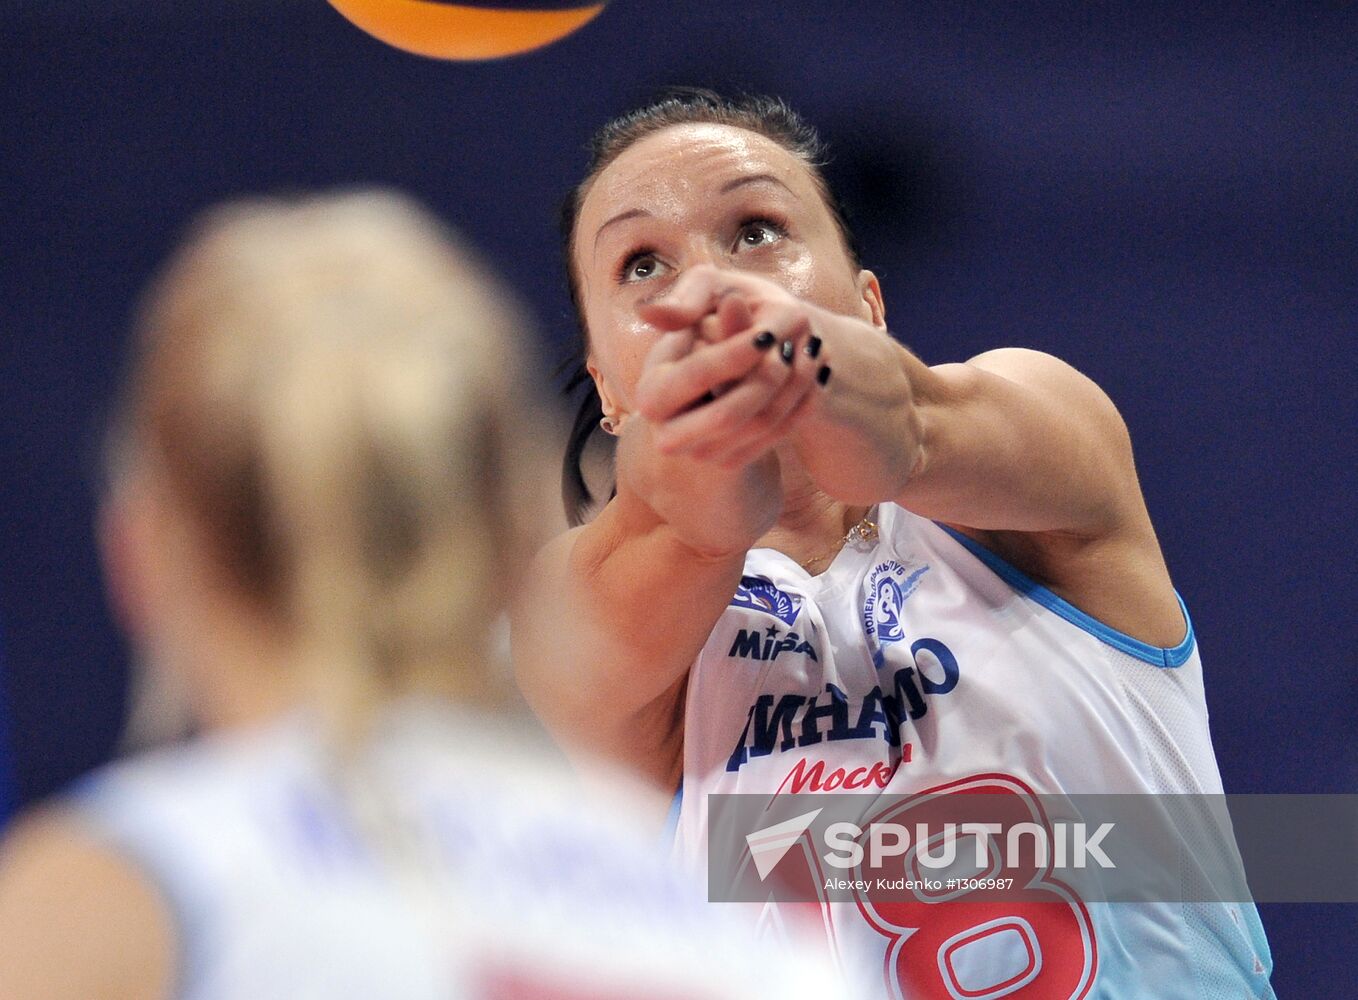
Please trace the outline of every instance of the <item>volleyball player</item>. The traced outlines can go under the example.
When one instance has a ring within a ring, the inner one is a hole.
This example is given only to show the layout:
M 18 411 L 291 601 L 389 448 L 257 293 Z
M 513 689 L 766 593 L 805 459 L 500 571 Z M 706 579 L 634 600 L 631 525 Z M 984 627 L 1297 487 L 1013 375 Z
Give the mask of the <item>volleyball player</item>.
M 1194 632 L 1164 560 L 1137 479 L 1128 431 L 1110 397 L 1067 362 L 1028 349 L 995 349 L 961 363 L 928 365 L 890 335 L 879 280 L 861 265 L 850 230 L 820 168 L 825 153 L 813 129 L 782 102 L 691 91 L 674 93 L 605 124 L 563 219 L 567 268 L 581 329 L 579 380 L 587 389 L 564 469 L 568 508 L 580 523 L 538 556 L 534 594 L 516 628 L 522 687 L 562 742 L 610 757 L 679 799 L 678 850 L 700 860 L 707 847 L 709 793 L 961 793 L 1003 784 L 1024 793 L 1220 793 Z M 1271 997 L 1268 950 L 1254 906 L 1101 906 L 1054 895 L 1048 919 L 1002 934 L 977 925 L 976 909 L 922 901 L 884 920 L 866 899 L 831 907 L 833 936 L 874 950 L 886 994 L 897 997 Z M 616 439 L 612 494 L 592 517 L 579 459 L 597 429 Z M 950 964 L 951 947 L 970 942 L 966 975 Z M 548 646 L 567 629 L 573 642 Z

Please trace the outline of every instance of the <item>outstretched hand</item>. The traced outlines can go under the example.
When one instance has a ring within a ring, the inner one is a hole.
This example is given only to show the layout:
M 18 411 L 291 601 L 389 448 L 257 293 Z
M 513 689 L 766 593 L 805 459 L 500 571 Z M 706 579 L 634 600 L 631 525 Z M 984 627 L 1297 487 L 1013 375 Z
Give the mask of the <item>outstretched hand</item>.
M 701 265 L 683 274 L 665 298 L 641 306 L 641 316 L 664 332 L 646 358 L 636 394 L 637 409 L 654 426 L 656 446 L 665 454 L 684 455 L 732 469 L 746 465 L 779 444 L 815 404 L 829 373 L 816 331 L 814 308 L 766 279 Z

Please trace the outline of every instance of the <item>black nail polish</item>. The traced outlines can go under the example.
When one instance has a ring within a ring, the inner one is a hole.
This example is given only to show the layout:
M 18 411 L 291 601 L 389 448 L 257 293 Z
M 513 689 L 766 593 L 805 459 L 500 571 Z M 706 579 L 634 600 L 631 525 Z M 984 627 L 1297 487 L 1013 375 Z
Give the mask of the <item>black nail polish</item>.
M 829 366 L 823 366 L 817 371 L 816 380 L 822 387 L 826 385 L 831 377 L 832 371 Z
M 813 359 L 819 356 L 822 344 L 821 338 L 812 335 L 805 348 L 805 353 Z
M 790 366 L 793 362 L 795 354 L 795 343 L 791 340 L 786 340 L 782 342 L 781 351 L 782 360 Z
M 757 335 L 753 340 L 753 344 L 755 348 L 762 351 L 767 349 L 772 346 L 776 339 L 774 334 L 768 331 L 764 331 Z

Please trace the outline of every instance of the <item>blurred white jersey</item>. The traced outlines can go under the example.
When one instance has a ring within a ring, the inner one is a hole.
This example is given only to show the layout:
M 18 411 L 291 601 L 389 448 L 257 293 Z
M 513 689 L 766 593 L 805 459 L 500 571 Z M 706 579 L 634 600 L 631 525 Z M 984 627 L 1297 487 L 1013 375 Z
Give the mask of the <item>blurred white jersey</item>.
M 298 713 L 269 726 L 160 752 L 98 771 L 71 795 L 77 813 L 108 845 L 140 865 L 173 909 L 180 948 L 176 996 L 193 1000 L 460 1000 L 621 1000 L 632 997 L 726 1000 L 762 995 L 816 998 L 837 994 L 825 968 L 752 947 L 752 939 L 702 900 L 663 857 L 657 835 L 639 836 L 621 796 L 610 804 L 589 799 L 547 753 L 534 755 L 466 716 L 426 704 L 406 703 L 389 713 L 362 753 L 339 768 L 307 717 Z
M 894 505 L 882 504 L 877 512 L 878 538 L 845 546 L 824 574 L 812 577 L 790 558 L 766 548 L 749 553 L 740 587 L 692 668 L 688 682 L 683 773 L 675 848 L 691 864 L 705 859 L 709 794 L 855 792 L 894 795 L 1004 788 L 1039 794 L 1112 793 L 1222 793 L 1209 733 L 1200 661 L 1185 609 L 1186 637 L 1176 648 L 1154 648 L 1103 626 L 966 537 Z M 1053 1000 L 1088 997 L 1182 1000 L 1270 998 L 1271 957 L 1254 905 L 1087 903 L 1071 895 L 1059 919 L 973 928 L 966 907 L 907 902 L 886 916 L 866 901 L 825 903 L 822 929 L 827 948 L 868 958 L 889 997 Z

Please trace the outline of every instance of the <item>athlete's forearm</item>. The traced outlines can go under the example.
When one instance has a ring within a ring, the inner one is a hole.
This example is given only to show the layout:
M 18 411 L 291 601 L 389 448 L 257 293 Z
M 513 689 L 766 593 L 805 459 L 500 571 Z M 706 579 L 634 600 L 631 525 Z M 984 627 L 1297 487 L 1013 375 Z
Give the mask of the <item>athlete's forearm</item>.
M 746 466 L 732 470 L 684 456 L 663 455 L 654 443 L 654 428 L 640 414 L 630 417 L 619 440 L 616 465 L 619 500 L 641 503 L 682 542 L 704 556 L 743 555 L 776 520 L 782 501 L 777 461 L 772 452 Z
M 831 321 L 822 325 L 827 343 L 823 350 L 832 367 L 821 399 L 798 423 L 793 439 L 799 457 L 818 486 L 835 498 L 851 504 L 869 504 L 897 498 L 919 464 L 923 453 L 924 435 L 915 380 L 928 375 L 928 368 L 889 336 L 862 323 Z
M 521 688 L 550 729 L 565 741 L 626 764 L 659 785 L 676 780 L 682 734 L 683 678 L 736 589 L 748 549 L 778 513 L 777 460 L 768 468 L 729 472 L 711 464 L 661 455 L 654 447 L 644 418 L 634 414 L 625 422 L 617 455 L 618 494 L 593 521 L 548 545 L 535 562 L 527 595 L 517 603 L 514 627 L 516 669 Z

